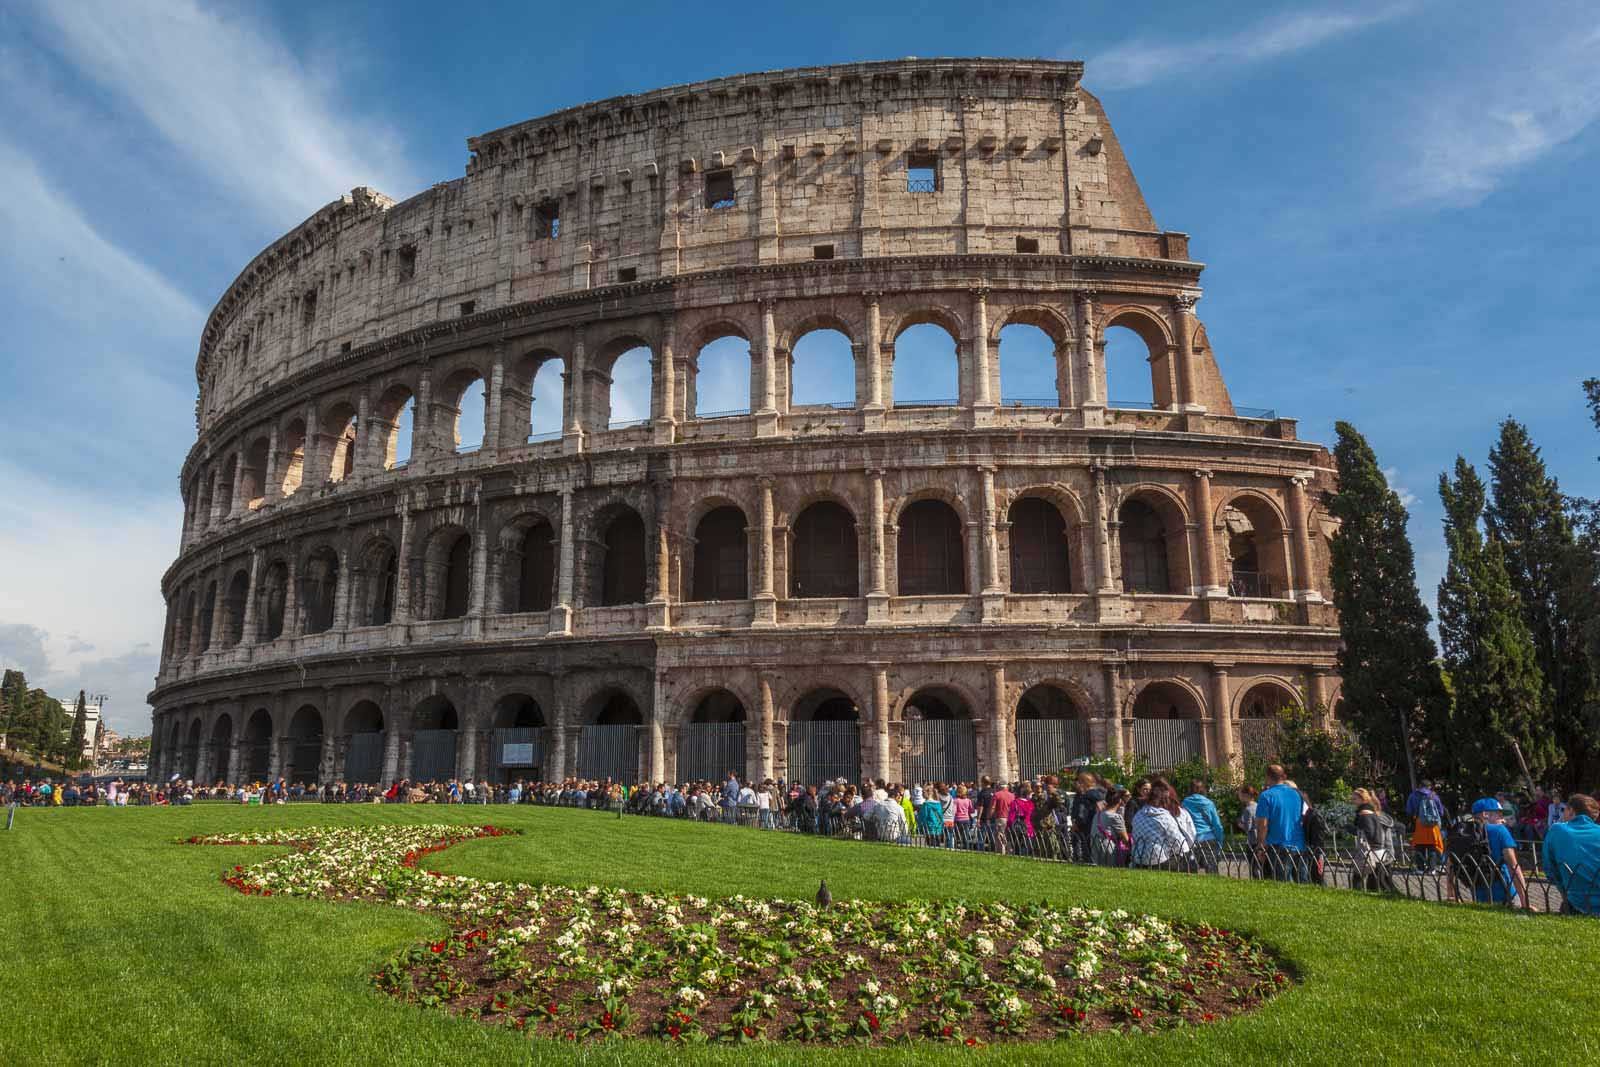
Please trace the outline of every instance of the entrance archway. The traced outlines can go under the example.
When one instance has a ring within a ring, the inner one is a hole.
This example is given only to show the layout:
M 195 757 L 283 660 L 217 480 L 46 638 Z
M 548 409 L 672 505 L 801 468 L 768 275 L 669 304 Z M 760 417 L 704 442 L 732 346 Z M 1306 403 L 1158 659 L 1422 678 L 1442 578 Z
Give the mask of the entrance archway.
M 538 779 L 541 775 L 544 759 L 543 743 L 546 721 L 542 708 L 534 698 L 521 692 L 502 697 L 495 706 L 489 763 L 494 768 L 495 780 L 500 784 L 508 784 L 517 779 Z
M 906 703 L 904 714 L 905 743 L 902 764 L 902 780 L 907 783 L 926 782 L 970 782 L 977 778 L 975 731 L 970 709 L 960 694 L 944 687 L 930 687 L 916 691 Z
M 580 778 L 611 781 L 631 784 L 639 779 L 640 750 L 639 737 L 643 724 L 643 716 L 636 702 L 624 692 L 610 689 L 590 700 L 586 725 L 581 728 L 578 741 L 577 774 Z
M 413 735 L 412 778 L 420 782 L 447 781 L 455 776 L 459 719 L 456 708 L 448 698 L 442 694 L 432 696 L 421 702 L 414 711 L 415 728 Z
M 1175 682 L 1153 682 L 1140 691 L 1133 710 L 1133 750 L 1142 755 L 1153 769 L 1168 769 L 1178 763 L 1198 757 L 1203 753 L 1199 704 L 1189 690 Z
M 706 694 L 698 703 L 688 723 L 683 727 L 678 744 L 677 776 L 680 781 L 723 781 L 730 770 L 743 782 L 746 776 L 746 710 L 737 696 L 725 689 L 716 689 Z
M 1088 724 L 1081 710 L 1068 692 L 1059 686 L 1041 683 L 1027 690 L 1020 699 L 1015 711 L 1015 734 L 1018 756 L 1017 767 L 1020 777 L 1058 773 L 1075 759 L 1090 755 Z
M 855 701 L 838 689 L 824 688 L 811 691 L 796 701 L 790 713 L 787 746 L 787 775 L 790 780 L 805 785 L 816 785 L 841 779 L 850 782 L 860 782 L 860 713 Z

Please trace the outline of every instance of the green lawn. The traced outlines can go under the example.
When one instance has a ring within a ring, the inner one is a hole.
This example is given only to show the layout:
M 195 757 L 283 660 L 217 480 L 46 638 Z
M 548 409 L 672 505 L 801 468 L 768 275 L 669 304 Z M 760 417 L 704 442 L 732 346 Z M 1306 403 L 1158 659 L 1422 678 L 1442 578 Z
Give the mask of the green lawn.
M 1121 907 L 1252 932 L 1283 954 L 1302 982 L 1255 1014 L 1211 1027 L 1136 1038 L 1103 1037 L 972 1050 L 930 1046 L 828 1049 L 829 1064 L 922 1062 L 1184 1064 L 1425 1062 L 1434 1058 L 1489 1063 L 1600 1063 L 1600 993 L 1593 992 L 1600 923 L 1368 897 L 1353 893 L 1173 875 L 1085 869 L 1001 858 L 822 841 L 742 829 L 540 808 L 322 807 L 241 808 L 229 805 L 176 810 L 23 810 L 10 834 L 0 831 L 0 939 L 8 965 L 0 1005 L 0 1064 L 158 1063 L 383 1064 L 459 1062 L 814 1063 L 825 1053 L 803 1046 L 673 1052 L 656 1041 L 558 1047 L 395 1001 L 374 991 L 366 975 L 395 950 L 442 929 L 425 915 L 383 906 L 241 896 L 219 883 L 220 872 L 260 851 L 179 845 L 181 836 L 251 828 L 361 822 L 489 822 L 523 829 L 523 836 L 474 841 L 429 858 L 427 866 L 473 876 L 691 892 L 809 897 L 825 875 L 836 897 L 960 896 Z

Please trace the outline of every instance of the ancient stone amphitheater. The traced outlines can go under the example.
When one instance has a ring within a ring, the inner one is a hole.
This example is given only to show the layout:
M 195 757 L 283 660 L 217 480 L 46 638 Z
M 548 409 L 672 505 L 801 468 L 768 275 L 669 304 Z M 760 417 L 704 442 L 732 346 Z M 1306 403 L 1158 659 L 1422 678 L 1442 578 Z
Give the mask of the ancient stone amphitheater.
M 255 257 L 214 307 L 198 349 L 198 438 L 180 473 L 185 512 L 181 551 L 162 581 L 169 614 L 155 706 L 155 774 L 226 780 L 564 776 L 677 779 L 723 775 L 951 780 L 1036 772 L 1088 753 L 1144 752 L 1160 765 L 1193 755 L 1221 763 L 1270 741 L 1265 717 L 1285 703 L 1333 707 L 1337 629 L 1327 584 L 1329 453 L 1296 437 L 1294 420 L 1234 407 L 1196 308 L 1201 270 L 1185 234 L 1158 229 L 1102 108 L 1074 62 L 910 59 L 738 76 L 588 104 L 470 138 L 466 173 L 399 204 L 363 187 L 331 203 Z M 1053 393 L 1013 399 L 1001 371 L 1002 336 L 1035 330 Z M 1107 332 L 1127 327 L 1142 343 L 1148 402 L 1107 400 Z M 745 410 L 705 411 L 704 353 L 733 347 L 749 386 Z M 844 352 L 826 404 L 796 393 L 817 337 Z M 649 408 L 629 412 L 620 396 L 629 360 Z

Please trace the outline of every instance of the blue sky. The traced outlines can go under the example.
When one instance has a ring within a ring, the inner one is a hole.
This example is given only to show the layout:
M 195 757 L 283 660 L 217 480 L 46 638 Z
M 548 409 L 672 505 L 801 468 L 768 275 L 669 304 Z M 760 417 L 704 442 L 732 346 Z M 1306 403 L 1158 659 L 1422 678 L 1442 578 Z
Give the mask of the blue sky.
M 1600 440 L 1586 420 L 1577 381 L 1600 372 L 1596 190 L 1600 124 L 1600 9 L 1591 3 L 1126 4 L 804 3 L 728 12 L 699 5 L 616 6 L 205 4 L 151 0 L 19 0 L 0 9 L 0 307 L 6 325 L 0 467 L 9 521 L 0 525 L 0 658 L 61 695 L 82 687 L 109 693 L 112 725 L 143 731 L 163 623 L 158 579 L 176 549 L 180 511 L 176 474 L 193 437 L 194 357 L 208 307 L 256 252 L 318 207 L 359 183 L 401 198 L 463 173 L 468 135 L 591 99 L 743 71 L 911 55 L 1037 56 L 1084 59 L 1160 226 L 1190 232 L 1194 256 L 1208 263 L 1201 313 L 1236 401 L 1299 417 L 1303 436 L 1331 442 L 1333 419 L 1350 419 L 1366 433 L 1411 505 L 1421 584 L 1430 603 L 1444 562 L 1434 482 L 1459 450 L 1480 464 L 1503 416 L 1525 420 L 1567 492 L 1600 497 Z

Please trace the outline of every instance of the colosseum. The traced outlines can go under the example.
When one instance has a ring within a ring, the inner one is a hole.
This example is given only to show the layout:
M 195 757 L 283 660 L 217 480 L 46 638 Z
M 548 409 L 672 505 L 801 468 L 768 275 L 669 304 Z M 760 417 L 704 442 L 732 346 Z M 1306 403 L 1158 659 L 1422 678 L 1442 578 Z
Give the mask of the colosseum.
M 1271 742 L 1270 714 L 1282 705 L 1335 706 L 1338 633 L 1327 580 L 1331 457 L 1275 412 L 1234 407 L 1197 308 L 1201 270 L 1185 234 L 1159 228 L 1078 62 L 906 59 L 736 76 L 586 104 L 470 138 L 466 174 L 399 203 L 363 187 L 330 203 L 254 258 L 212 310 L 199 344 L 197 439 L 181 471 L 184 522 L 179 555 L 162 580 L 169 615 L 156 687 L 153 774 L 233 781 L 565 776 L 684 780 L 722 775 L 956 780 L 1037 773 L 1089 753 L 1228 762 Z M 1141 404 L 1108 398 L 1107 360 L 1122 360 L 1118 329 L 1143 350 L 1126 363 L 1150 388 Z M 1015 396 L 1006 348 L 1027 337 L 1045 387 Z M 736 410 L 706 404 L 733 377 Z

